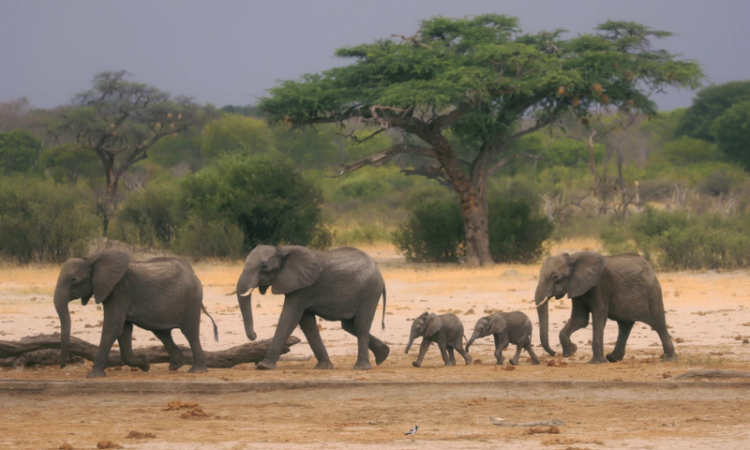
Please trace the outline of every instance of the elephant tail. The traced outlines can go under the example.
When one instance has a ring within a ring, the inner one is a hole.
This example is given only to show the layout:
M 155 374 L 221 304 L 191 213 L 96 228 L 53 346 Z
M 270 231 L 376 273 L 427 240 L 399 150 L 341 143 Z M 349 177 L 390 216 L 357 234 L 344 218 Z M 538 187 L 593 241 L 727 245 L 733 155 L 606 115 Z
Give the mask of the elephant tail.
M 383 305 L 382 324 L 382 328 L 384 331 L 385 327 L 385 323 L 386 307 L 386 289 L 384 284 L 383 291 Z
M 215 341 L 219 342 L 218 332 L 218 328 L 214 320 L 210 314 L 207 311 L 204 305 L 202 304 L 201 303 L 201 308 L 203 312 L 207 315 L 212 322 L 213 326 L 214 333 L 214 337 Z

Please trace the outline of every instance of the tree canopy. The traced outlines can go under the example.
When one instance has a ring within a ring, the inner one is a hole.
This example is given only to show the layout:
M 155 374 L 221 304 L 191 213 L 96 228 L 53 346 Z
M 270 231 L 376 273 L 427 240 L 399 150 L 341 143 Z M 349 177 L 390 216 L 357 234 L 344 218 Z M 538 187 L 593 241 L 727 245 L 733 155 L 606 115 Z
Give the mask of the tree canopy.
M 746 81 L 735 81 L 707 87 L 699 91 L 693 101 L 691 106 L 686 110 L 684 115 L 680 118 L 676 132 L 678 136 L 686 136 L 704 140 L 710 142 L 714 142 L 714 135 L 712 131 L 713 122 L 735 104 L 750 101 L 750 80 Z
M 750 170 L 750 101 L 735 104 L 714 121 L 712 128 L 713 134 L 717 142 L 718 149 L 726 155 L 732 160 L 738 162 L 744 166 L 746 170 Z
M 196 104 L 188 97 L 180 96 L 174 97 L 149 85 L 125 80 L 127 71 L 101 72 L 94 77 L 92 89 L 77 94 L 69 107 L 62 108 L 48 127 L 49 132 L 62 144 L 68 144 L 60 151 L 93 151 L 102 163 L 109 193 L 116 194 L 119 180 L 126 171 L 136 163 L 147 158 L 149 149 L 163 137 L 187 132 L 202 124 L 212 110 Z
M 566 113 L 585 118 L 595 106 L 654 113 L 656 106 L 648 97 L 653 92 L 672 87 L 697 88 L 703 75 L 698 62 L 680 59 L 666 51 L 652 48 L 652 40 L 670 36 L 669 32 L 654 30 L 638 23 L 609 21 L 597 27 L 594 33 L 567 38 L 562 29 L 524 35 L 515 17 L 490 14 L 460 19 L 436 17 L 423 21 L 414 36 L 397 35 L 371 43 L 337 49 L 336 57 L 349 60 L 351 64 L 280 83 L 259 104 L 271 122 L 284 122 L 295 126 L 352 121 L 375 125 L 377 129 L 367 137 L 356 137 L 355 141 L 364 141 L 393 127 L 405 133 L 404 141 L 343 167 L 342 174 L 369 165 L 382 165 L 398 153 L 416 154 L 435 160 L 437 164 L 414 169 L 407 172 L 440 180 L 454 189 L 459 196 L 466 234 L 467 264 L 491 264 L 486 187 L 488 178 L 515 157 L 536 155 L 510 152 L 507 144 L 524 135 L 553 124 Z M 448 137 L 448 133 L 475 150 L 467 158 L 460 158 Z M 534 119 L 525 127 L 520 126 L 523 118 Z
M 0 133 L 0 173 L 8 174 L 14 172 L 29 172 L 39 159 L 42 149 L 42 142 L 37 138 L 27 131 L 17 129 L 8 132 Z

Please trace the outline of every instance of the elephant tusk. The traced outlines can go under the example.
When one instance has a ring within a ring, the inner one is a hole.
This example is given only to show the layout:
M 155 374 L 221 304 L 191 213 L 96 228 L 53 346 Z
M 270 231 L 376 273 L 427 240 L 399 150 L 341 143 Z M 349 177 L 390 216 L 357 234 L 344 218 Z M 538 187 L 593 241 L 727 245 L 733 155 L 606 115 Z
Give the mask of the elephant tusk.
M 240 297 L 245 297 L 250 296 L 254 288 L 251 288 L 243 294 L 240 294 Z
M 549 301 L 550 298 L 552 298 L 552 295 L 550 295 L 543 301 L 537 305 L 537 309 L 538 308 L 542 306 Z
M 230 296 L 236 294 L 237 290 L 235 289 L 234 291 L 227 293 L 225 293 L 226 296 Z

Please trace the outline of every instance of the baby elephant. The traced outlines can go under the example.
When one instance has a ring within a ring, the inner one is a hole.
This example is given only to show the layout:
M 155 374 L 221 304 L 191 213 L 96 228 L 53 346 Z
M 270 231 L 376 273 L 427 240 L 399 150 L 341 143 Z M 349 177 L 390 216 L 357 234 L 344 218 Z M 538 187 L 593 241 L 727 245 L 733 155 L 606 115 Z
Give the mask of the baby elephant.
M 539 360 L 533 351 L 531 342 L 532 330 L 532 323 L 526 314 L 522 312 L 516 311 L 506 313 L 500 312 L 481 318 L 476 323 L 473 334 L 466 346 L 467 353 L 471 345 L 476 339 L 485 337 L 491 334 L 494 336 L 495 348 L 495 356 L 497 361 L 497 365 L 502 365 L 504 361 L 502 353 L 505 348 L 510 344 L 517 344 L 516 355 L 508 361 L 513 365 L 517 365 L 521 350 L 525 349 L 529 354 L 532 359 L 532 364 L 539 365 Z
M 455 315 L 450 313 L 441 315 L 437 315 L 434 313 L 425 312 L 414 320 L 412 325 L 410 337 L 405 353 L 408 353 L 415 339 L 419 336 L 423 336 L 418 359 L 412 363 L 414 367 L 420 367 L 426 353 L 432 342 L 436 342 L 440 349 L 445 366 L 455 366 L 455 362 L 454 349 L 459 352 L 465 361 L 466 365 L 471 364 L 473 358 L 464 351 L 463 346 L 462 338 L 465 339 L 463 326 L 459 318 Z

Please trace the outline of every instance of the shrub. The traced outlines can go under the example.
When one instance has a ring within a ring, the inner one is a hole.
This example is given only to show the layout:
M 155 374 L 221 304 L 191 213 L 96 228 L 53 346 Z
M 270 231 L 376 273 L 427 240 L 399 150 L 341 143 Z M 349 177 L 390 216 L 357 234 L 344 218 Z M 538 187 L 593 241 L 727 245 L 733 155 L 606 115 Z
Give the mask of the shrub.
M 554 225 L 549 219 L 534 211 L 529 203 L 521 199 L 507 201 L 499 199 L 495 199 L 489 203 L 490 252 L 495 262 L 511 262 L 530 263 L 539 260 L 545 253 L 543 242 L 550 238 L 554 230 Z
M 39 158 L 42 148 L 42 142 L 26 130 L 14 130 L 8 132 L 0 133 L 0 173 L 29 172 L 36 163 Z
M 167 248 L 174 240 L 177 226 L 177 222 L 173 211 L 178 191 L 175 183 L 157 181 L 149 184 L 145 189 L 130 194 L 127 198 L 117 216 L 117 226 L 121 231 L 121 240 L 142 246 Z
M 454 201 L 442 201 L 438 200 L 416 206 L 405 223 L 400 226 L 392 234 L 393 241 L 396 247 L 406 258 L 407 262 L 456 262 L 463 253 L 463 247 L 465 238 L 463 221 L 458 203 Z
M 465 231 L 459 205 L 455 200 L 435 200 L 415 207 L 407 221 L 392 234 L 393 241 L 399 251 L 406 256 L 407 261 L 456 262 L 464 253 Z M 533 211 L 530 205 L 522 199 L 508 201 L 497 199 L 489 203 L 490 251 L 494 260 L 498 262 L 530 262 L 539 259 L 544 253 L 543 242 L 553 234 L 554 226 L 548 219 Z
M 701 217 L 690 217 L 688 213 L 682 211 L 672 212 L 660 211 L 647 207 L 643 214 L 635 216 L 618 230 L 606 232 L 601 235 L 606 250 L 611 253 L 618 253 L 624 251 L 637 251 L 662 270 L 689 270 L 732 269 L 750 266 L 750 238 L 747 234 L 746 226 L 747 218 L 740 216 L 729 218 L 719 215 L 709 215 Z
M 90 193 L 79 185 L 73 186 L 56 184 L 53 180 L 14 176 L 0 179 L 0 253 L 21 263 L 40 262 L 61 262 L 72 256 L 80 256 L 86 253 L 89 239 L 95 236 L 98 230 L 97 221 L 92 212 L 92 201 Z
M 320 235 L 322 194 L 319 188 L 300 174 L 290 159 L 282 154 L 251 155 L 232 155 L 224 157 L 197 173 L 181 180 L 177 211 L 182 221 L 194 218 L 207 226 L 214 221 L 237 226 L 243 236 L 242 253 L 247 252 L 259 244 L 280 245 L 309 245 Z
M 180 228 L 179 236 L 172 248 L 179 254 L 197 257 L 238 257 L 243 255 L 243 247 L 244 235 L 237 225 L 219 220 L 212 221 L 193 216 Z

